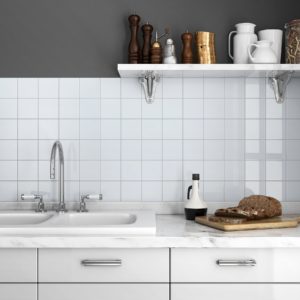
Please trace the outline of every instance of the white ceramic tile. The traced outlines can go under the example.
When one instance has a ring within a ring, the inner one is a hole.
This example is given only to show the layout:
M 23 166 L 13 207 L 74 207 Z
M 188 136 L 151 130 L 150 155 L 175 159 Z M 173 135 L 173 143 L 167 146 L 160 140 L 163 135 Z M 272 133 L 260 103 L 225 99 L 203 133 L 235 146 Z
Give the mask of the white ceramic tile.
M 277 103 L 273 100 L 275 99 L 273 98 L 269 99 L 266 99 L 266 118 L 284 118 L 283 105 L 281 105 Z M 297 110 L 297 106 L 293 108 L 298 116 L 300 116 L 300 105 L 298 107 L 298 113 Z M 287 110 L 290 111 L 291 111 L 290 109 L 292 105 L 290 99 L 287 104 Z M 300 102 L 298 100 L 299 104 L 300 104 Z M 291 112 L 292 114 L 295 112 Z
M 286 143 L 286 156 L 287 160 L 300 160 L 300 140 L 287 140 Z
M 260 129 L 261 123 L 264 121 L 258 120 L 246 120 L 245 123 L 245 138 L 248 139 L 259 139 L 260 137 Z
M 15 78 L 0 78 L 0 98 L 17 98 L 18 96 L 18 80 Z
M 21 78 L 19 79 L 18 80 L 18 97 L 21 98 L 33 98 L 37 99 L 38 97 L 38 79 L 36 78 Z
M 225 98 L 230 99 L 241 99 L 245 97 L 245 79 L 243 78 L 225 78 Z
M 138 98 L 138 99 L 142 98 L 142 89 L 138 79 L 136 78 L 121 78 L 121 97 L 130 99 L 133 98 Z
M 285 104 L 286 104 L 286 117 L 289 118 L 295 118 L 299 119 L 300 117 L 300 99 L 289 99 L 288 100 Z M 300 94 L 299 93 L 299 98 L 300 98 Z M 277 104 L 276 102 L 275 104 Z M 282 105 L 281 106 L 282 108 Z
M 18 140 L 18 159 L 21 160 L 38 160 L 38 141 L 36 140 Z M 15 151 L 16 142 L 13 142 L 13 144 L 9 146 L 10 145 L 6 145 L 6 147 L 10 147 L 8 149 L 14 153 Z M 2 144 L 0 141 L 0 145 Z M 1 156 L 0 156 L 1 158 L 3 157 Z M 7 140 L 6 143 L 8 142 Z M 1 145 L 0 147 L 1 149 Z
M 59 107 L 60 118 L 79 118 L 79 99 L 60 99 L 59 103 L 60 109 Z
M 225 180 L 234 181 L 240 181 L 244 180 L 245 176 L 245 163 L 242 161 L 225 161 Z
M 257 140 L 246 140 L 245 143 L 245 154 L 259 154 L 261 151 L 262 145 L 261 141 Z
M 217 180 L 215 181 L 221 180 L 219 181 L 224 180 L 224 161 L 204 161 L 204 179 L 207 180 Z
M 17 183 L 17 187 L 15 184 L 15 195 L 18 187 L 18 198 L 20 201 L 21 197 L 21 194 L 39 194 L 38 187 L 38 182 L 36 181 L 18 181 Z M 15 201 L 16 199 L 12 200 Z
M 118 99 L 101 99 L 101 118 L 120 118 L 120 100 Z
M 179 202 L 183 200 L 182 195 L 183 186 L 182 181 L 164 181 L 163 184 L 163 201 L 170 202 Z
M 175 98 L 182 98 L 182 79 L 180 78 L 163 78 L 163 97 L 172 99 Z
M 143 119 L 154 118 L 162 118 L 162 102 L 163 102 L 161 98 L 155 98 L 155 100 L 153 103 L 149 104 L 143 99 L 142 100 L 142 117 Z
M 299 201 L 299 191 L 300 181 L 293 181 L 289 182 L 286 182 L 286 201 Z
M 77 78 L 61 78 L 59 84 L 59 97 L 62 98 L 79 98 L 79 79 Z
M 163 164 L 163 180 L 182 180 L 183 176 L 183 170 L 182 161 L 164 161 Z
M 100 99 L 81 99 L 80 102 L 80 118 L 100 118 Z
M 122 140 L 123 139 L 140 139 L 141 137 L 142 125 L 142 121 L 140 120 L 122 120 L 121 133 Z
M 102 140 L 101 143 L 101 160 L 120 160 L 121 150 L 121 141 L 119 140 Z
M 259 181 L 246 181 L 245 184 L 245 196 L 248 196 L 256 194 L 263 194 L 262 189 L 260 184 Z
M 142 138 L 145 139 L 161 139 L 162 137 L 162 120 L 142 120 Z
M 116 180 L 120 180 L 120 175 L 121 177 L 120 171 L 121 169 L 120 162 L 116 161 L 102 161 L 101 164 L 101 180 L 109 180 L 107 181 Z
M 86 120 L 80 120 L 80 138 L 83 139 L 99 139 L 101 135 L 100 133 L 102 133 L 102 130 L 100 132 L 100 120 L 88 120 L 84 119 Z M 102 129 L 102 125 L 101 128 Z
M 203 160 L 203 141 L 201 140 L 184 140 L 183 143 L 184 147 L 183 150 L 183 154 L 184 160 Z
M 203 100 L 201 99 L 184 99 L 183 102 L 184 106 L 183 111 L 183 117 L 186 118 L 203 118 L 203 112 L 204 114 L 203 105 Z
M 225 160 L 242 160 L 244 159 L 245 149 L 245 142 L 242 140 L 225 140 Z
M 19 99 L 18 102 L 18 117 L 21 118 L 37 118 L 38 116 L 38 99 Z
M 300 129 L 299 131 L 300 125 L 300 120 L 286 120 L 286 138 L 289 139 L 300 139 Z
M 225 106 L 224 99 L 205 99 L 204 102 L 204 118 L 208 119 L 213 118 L 218 118 L 216 119 L 224 118 L 225 114 Z
M 197 98 L 195 99 L 203 98 L 203 79 L 201 78 L 184 78 L 183 87 L 183 92 L 184 98 Z
M 225 120 L 225 139 L 243 139 L 245 136 L 245 121 L 243 120 L 237 120 L 231 119 L 232 120 L 227 119 L 229 120 Z
M 79 140 L 60 140 L 62 144 L 64 153 L 64 157 L 66 161 L 69 160 L 79 160 Z M 52 145 L 50 143 L 51 147 L 52 149 Z
M 43 194 L 43 200 L 46 201 L 53 201 L 57 202 L 58 200 L 58 184 L 54 181 L 44 181 L 39 183 L 39 192 L 42 196 Z
M 248 180 L 261 180 L 264 179 L 260 177 L 260 162 L 258 161 L 246 161 L 245 164 L 245 179 Z
M 225 152 L 225 147 L 224 140 L 205 140 L 204 143 L 204 159 L 207 160 L 224 160 Z
M 19 143 L 15 140 L 0 140 L 0 160 L 17 160 L 18 144 Z
M 36 120 L 19 120 L 18 123 L 18 138 L 21 139 L 37 139 L 38 137 L 38 121 Z M 14 126 L 13 126 L 9 129 L 12 130 L 13 130 Z M 41 127 L 40 130 L 41 132 Z
M 122 152 L 121 155 L 122 160 L 141 160 L 142 154 L 142 141 L 140 140 L 122 140 L 121 145 Z
M 81 78 L 80 81 L 80 98 L 100 98 L 100 79 L 98 78 Z
M 79 161 L 65 161 L 65 180 L 79 180 L 80 176 L 79 172 L 80 170 Z
M 18 180 L 37 180 L 38 178 L 38 162 L 36 161 L 18 161 Z
M 283 137 L 283 131 L 284 121 L 280 120 L 266 120 L 266 139 L 282 139 Z
M 266 193 L 267 195 L 275 198 L 279 200 L 279 201 L 283 201 L 284 199 L 283 191 L 284 189 L 284 182 L 279 181 L 271 182 L 273 181 L 269 181 L 267 182 L 266 183 Z
M 0 120 L 0 139 L 16 139 L 17 137 L 17 121 L 15 120 Z M 19 137 L 20 139 L 20 134 Z
M 208 202 L 223 202 L 224 200 L 224 182 L 221 182 L 216 181 L 212 182 L 204 182 L 204 201 Z
M 17 118 L 17 100 L 15 99 L 0 99 L 0 118 Z
M 286 180 L 300 180 L 300 161 L 287 161 L 286 164 Z
M 78 202 L 80 198 L 79 187 L 79 181 L 66 181 L 65 184 L 65 201 L 70 202 Z
M 249 98 L 251 99 L 246 99 L 245 114 L 246 118 L 260 118 L 260 103 L 261 99 L 255 99 Z
M 45 160 L 49 161 L 50 159 L 51 151 L 54 141 L 52 140 L 40 140 L 38 141 L 39 145 L 39 160 Z M 64 145 L 63 146 L 64 148 Z
M 264 94 L 261 90 L 265 88 L 265 86 L 262 86 L 262 84 L 259 78 L 246 78 L 245 86 L 245 90 L 246 98 L 259 98 L 264 96 Z
M 225 85 L 224 78 L 204 78 L 204 99 L 211 98 L 224 98 L 225 94 Z
M 141 166 L 141 162 L 139 161 L 122 161 L 121 164 L 121 180 L 129 181 L 132 180 L 141 180 L 141 171 L 142 173 Z
M 166 139 L 181 139 L 183 134 L 182 129 L 182 120 L 163 120 L 163 138 Z
M 182 118 L 182 100 L 180 99 L 164 99 L 163 102 L 163 117 L 166 118 Z
M 80 181 L 79 183 L 80 195 L 89 194 L 98 194 L 102 193 L 102 189 L 100 187 L 100 181 Z M 101 186 L 102 188 L 102 185 Z
M 5 181 L 1 182 L 0 180 L 1 199 L 0 201 L 6 201 L 4 202 L 11 201 L 16 201 L 17 199 L 17 181 Z
M 204 138 L 207 139 L 224 139 L 224 120 L 204 120 Z
M 283 145 L 283 141 L 281 140 L 267 140 L 266 143 L 266 154 L 268 158 L 268 155 L 279 154 L 283 156 L 284 154 Z M 299 149 L 300 151 L 300 148 Z
M 120 130 L 120 120 L 101 120 L 101 139 L 120 139 L 121 134 Z
M 58 100 L 56 99 L 43 99 L 39 101 L 39 117 L 40 119 L 47 118 L 58 118 Z
M 160 161 L 142 161 L 142 179 L 145 180 L 161 180 L 162 178 L 162 162 Z
M 121 181 L 121 201 L 132 202 L 140 202 L 142 198 L 141 191 L 141 183 L 140 181 L 134 182 L 127 182 L 123 181 L 122 183 Z
M 162 140 L 143 140 L 142 143 L 142 157 L 144 161 L 147 160 L 162 160 L 163 155 Z
M 100 144 L 101 143 L 100 140 L 82 140 L 84 141 L 80 141 L 80 160 L 96 160 L 94 161 L 100 160 L 100 153 L 101 149 Z M 104 141 L 102 142 L 106 142 L 108 141 Z
M 299 79 L 297 78 L 292 78 L 288 85 L 287 90 L 287 98 L 294 98 L 299 99 L 300 90 L 299 83 Z
M 182 154 L 183 144 L 182 140 L 164 140 L 163 143 L 163 159 L 166 160 L 182 160 Z
M 120 79 L 118 78 L 101 78 L 101 97 L 104 98 L 120 98 Z
M 282 180 L 284 177 L 284 165 L 282 161 L 266 161 L 266 180 Z
M 156 181 L 158 182 L 148 181 L 150 182 L 147 181 L 143 182 L 142 183 L 142 201 L 145 202 L 158 202 L 162 201 L 162 182 Z
M 120 201 L 121 195 L 121 183 L 118 181 L 102 181 L 101 184 L 101 193 L 103 196 L 103 201 L 109 201 L 107 202 L 116 201 Z
M 185 119 L 187 120 L 183 120 L 183 135 L 184 139 L 202 139 L 203 137 L 203 135 L 204 121 L 200 119 L 201 120 L 191 120 Z
M 39 120 L 39 124 L 38 122 L 39 128 L 39 139 L 53 139 L 53 140 L 58 138 L 58 120 Z M 34 127 L 34 123 L 30 126 Z M 19 137 L 20 135 L 20 129 L 19 131 Z M 34 121 L 33 121 L 32 122 L 36 122 Z M 19 124 L 20 126 L 20 121 Z M 28 122 L 30 122 L 29 120 Z M 32 138 L 34 138 L 33 136 Z
M 241 99 L 226 99 L 225 102 L 225 118 L 229 119 L 233 118 L 244 118 L 245 116 L 245 104 L 244 99 L 240 100 Z
M 16 180 L 17 178 L 17 162 L 15 161 L 0 161 L 0 180 Z
M 183 164 L 183 179 L 186 180 L 190 180 L 190 184 L 192 179 L 192 174 L 200 174 L 200 181 L 204 180 L 203 179 L 204 169 L 203 162 L 201 161 L 184 161 Z
M 225 183 L 225 202 L 234 202 L 238 203 L 244 196 L 244 181 L 230 181 L 226 182 Z
M 122 99 L 121 104 L 121 117 L 125 119 L 132 118 L 141 118 L 142 110 L 141 105 L 142 107 L 142 101 L 144 101 L 144 99 Z
M 100 171 L 100 166 L 102 172 L 102 165 L 104 165 L 105 163 L 103 162 L 102 164 L 98 161 L 81 161 L 80 164 L 80 180 L 85 180 L 89 181 L 94 180 L 100 180 L 100 172 L 102 176 L 102 174 Z
M 59 80 L 55 78 L 42 78 L 40 79 L 39 80 L 39 98 L 46 98 L 53 99 L 58 98 L 59 94 L 58 92 L 59 90 Z

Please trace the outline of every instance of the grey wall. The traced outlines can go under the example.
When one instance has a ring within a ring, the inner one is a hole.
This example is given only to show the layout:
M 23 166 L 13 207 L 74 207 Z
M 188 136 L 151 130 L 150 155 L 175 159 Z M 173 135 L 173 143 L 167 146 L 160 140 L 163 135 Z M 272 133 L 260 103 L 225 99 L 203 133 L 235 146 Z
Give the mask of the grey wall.
M 177 52 L 180 53 L 180 36 L 187 28 L 189 31 L 204 30 L 216 32 L 216 39 L 217 59 L 219 63 L 229 62 L 227 55 L 227 35 L 235 23 L 247 21 L 257 23 L 257 29 L 268 28 L 283 28 L 284 23 L 300 16 L 300 1 L 291 0 L 164 0 L 36 0 L 0 0 L 0 77 L 7 77 L 96 77 L 112 77 L 117 76 L 116 65 L 127 61 L 127 47 L 129 34 L 127 16 L 135 10 L 142 17 L 143 21 L 148 21 L 161 31 L 167 26 L 172 27 L 172 35 L 177 43 Z

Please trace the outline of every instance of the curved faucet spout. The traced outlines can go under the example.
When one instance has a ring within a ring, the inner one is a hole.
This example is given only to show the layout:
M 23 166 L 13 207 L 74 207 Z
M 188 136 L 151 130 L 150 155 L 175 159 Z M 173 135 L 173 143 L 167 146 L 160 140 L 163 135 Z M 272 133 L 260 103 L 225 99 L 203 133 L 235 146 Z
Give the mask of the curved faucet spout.
M 66 212 L 64 197 L 64 158 L 63 149 L 62 145 L 60 141 L 56 141 L 52 146 L 50 162 L 50 179 L 55 179 L 56 177 L 56 168 L 55 164 L 56 158 L 56 153 L 58 149 L 59 157 L 59 201 L 58 212 Z

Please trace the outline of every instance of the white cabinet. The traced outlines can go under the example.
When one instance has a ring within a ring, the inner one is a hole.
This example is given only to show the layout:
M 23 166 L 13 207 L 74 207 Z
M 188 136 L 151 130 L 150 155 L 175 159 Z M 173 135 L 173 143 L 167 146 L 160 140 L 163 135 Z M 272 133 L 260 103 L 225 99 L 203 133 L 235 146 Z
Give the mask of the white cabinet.
M 141 282 L 169 282 L 169 251 L 166 247 L 165 249 L 43 249 L 39 250 L 39 282 L 61 282 L 65 283 L 72 282 Z
M 169 284 L 88 284 L 43 284 L 39 285 L 39 300 L 88 300 L 98 300 L 100 299 L 107 300 L 169 300 Z
M 286 299 L 293 300 L 298 300 L 300 293 L 300 284 L 230 284 L 171 284 L 171 299 L 174 300 L 200 299 L 207 300 L 255 300 L 282 300 Z
M 221 248 L 183 249 L 172 249 L 171 276 L 172 282 L 201 283 L 210 282 L 214 283 L 221 282 L 226 282 L 230 283 L 239 282 L 259 282 L 263 283 L 288 282 L 300 282 L 300 249 L 291 248 L 287 249 L 282 248 L 272 249 L 225 249 Z M 251 262 L 251 260 L 255 261 L 255 266 L 244 265 L 243 262 Z M 230 266 L 226 265 L 228 261 L 233 263 Z
M 0 299 L 7 300 L 36 300 L 37 298 L 37 284 L 5 284 L 1 283 L 0 286 Z

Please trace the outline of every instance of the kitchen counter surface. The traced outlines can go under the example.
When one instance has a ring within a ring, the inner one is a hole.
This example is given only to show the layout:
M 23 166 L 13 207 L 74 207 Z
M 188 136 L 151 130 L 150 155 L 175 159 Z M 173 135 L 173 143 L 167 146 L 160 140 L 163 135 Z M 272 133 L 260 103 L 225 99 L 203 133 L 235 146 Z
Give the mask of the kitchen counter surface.
M 70 235 L 0 235 L 0 247 L 3 248 L 159 248 L 166 247 L 215 248 L 268 248 L 279 247 L 283 248 L 300 247 L 300 225 L 296 228 L 282 229 L 260 230 L 233 232 L 226 233 L 218 230 L 203 226 L 191 221 L 186 221 L 183 215 L 157 215 L 156 219 L 157 227 L 157 231 L 156 235 L 150 236 L 104 236 L 90 235 L 91 236 Z

